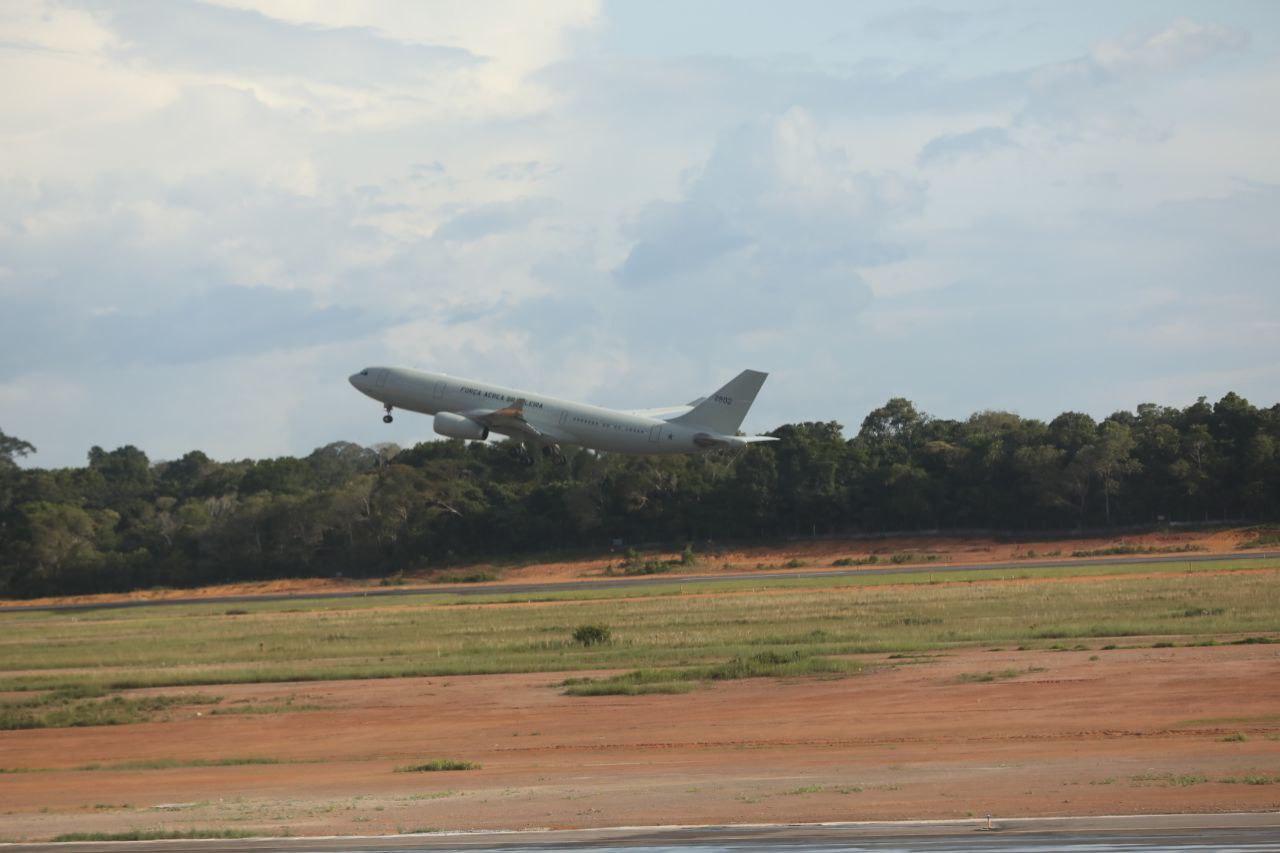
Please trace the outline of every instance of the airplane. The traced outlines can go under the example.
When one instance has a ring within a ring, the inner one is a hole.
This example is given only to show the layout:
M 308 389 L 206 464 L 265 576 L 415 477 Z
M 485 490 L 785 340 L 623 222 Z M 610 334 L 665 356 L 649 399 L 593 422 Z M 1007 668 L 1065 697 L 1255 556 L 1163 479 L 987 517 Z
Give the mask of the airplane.
M 393 408 L 434 416 L 434 431 L 444 437 L 484 441 L 494 432 L 517 442 L 524 462 L 534 461 L 526 446 L 539 447 L 543 454 L 563 463 L 562 445 L 575 445 L 594 450 L 638 454 L 696 453 L 719 448 L 742 448 L 757 442 L 774 441 L 774 437 L 737 435 L 738 429 L 768 374 L 747 369 L 711 395 L 680 406 L 630 411 L 616 410 L 439 374 L 395 367 L 368 367 L 350 376 L 349 381 L 359 391 L 384 405 L 383 421 L 391 424 Z

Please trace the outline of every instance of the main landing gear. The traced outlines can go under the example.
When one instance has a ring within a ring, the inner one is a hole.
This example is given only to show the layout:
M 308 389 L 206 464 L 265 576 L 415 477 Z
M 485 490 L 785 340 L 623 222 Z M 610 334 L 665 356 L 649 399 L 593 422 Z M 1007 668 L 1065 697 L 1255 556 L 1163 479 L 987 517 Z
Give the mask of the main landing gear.
M 389 404 L 384 406 L 385 413 L 382 419 L 384 423 L 389 424 L 393 422 L 393 417 L 391 413 L 393 407 Z
M 557 445 L 535 445 L 541 452 L 542 456 L 549 459 L 556 465 L 563 465 L 568 461 Z M 514 449 L 514 454 L 520 463 L 527 466 L 535 465 L 536 457 L 531 453 L 529 444 L 521 441 Z

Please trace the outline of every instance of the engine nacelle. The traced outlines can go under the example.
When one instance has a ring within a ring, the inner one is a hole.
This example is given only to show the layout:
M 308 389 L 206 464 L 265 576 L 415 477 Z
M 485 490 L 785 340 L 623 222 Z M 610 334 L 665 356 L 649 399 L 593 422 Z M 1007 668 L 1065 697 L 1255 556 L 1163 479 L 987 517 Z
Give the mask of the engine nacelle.
M 440 435 L 452 438 L 474 440 L 486 440 L 489 434 L 489 429 L 481 424 L 464 416 L 448 412 L 439 412 L 434 417 L 434 431 Z

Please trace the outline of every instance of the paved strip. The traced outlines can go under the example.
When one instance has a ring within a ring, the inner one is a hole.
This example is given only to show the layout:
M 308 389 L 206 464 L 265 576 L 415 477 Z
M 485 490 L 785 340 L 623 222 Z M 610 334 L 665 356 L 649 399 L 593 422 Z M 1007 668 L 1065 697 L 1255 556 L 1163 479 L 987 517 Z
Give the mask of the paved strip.
M 174 605 L 251 603 L 287 600 L 292 601 L 323 600 L 343 598 L 440 595 L 502 595 L 626 588 L 691 583 L 716 583 L 749 580 L 814 579 L 847 577 L 1005 570 L 1023 571 L 1096 566 L 1125 566 L 1177 562 L 1253 561 L 1280 557 L 1280 551 L 1219 554 L 1177 554 L 1112 558 L 965 564 L 934 564 L 786 572 L 743 572 L 709 575 L 664 575 L 554 582 L 453 585 L 383 588 L 342 592 L 272 593 L 52 605 L 24 605 L 0 607 L 0 614 L 12 612 L 101 610 Z
M 546 851 L 565 850 L 700 851 L 730 850 L 857 851 L 914 850 L 934 852 L 984 850 L 1019 851 L 1083 850 L 1098 853 L 1105 851 L 1280 850 L 1280 813 L 1235 813 L 996 819 L 989 826 L 986 819 L 778 825 L 680 826 L 630 827 L 578 830 L 452 833 L 353 837 L 278 838 L 0 844 L 3 853 L 292 853 L 371 853 L 375 851 Z

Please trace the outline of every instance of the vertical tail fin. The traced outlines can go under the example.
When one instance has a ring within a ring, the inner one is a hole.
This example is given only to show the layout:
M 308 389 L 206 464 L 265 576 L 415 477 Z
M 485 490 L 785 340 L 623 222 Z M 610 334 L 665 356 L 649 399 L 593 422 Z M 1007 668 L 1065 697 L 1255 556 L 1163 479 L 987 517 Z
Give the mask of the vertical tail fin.
M 721 388 L 698 403 L 691 411 L 672 419 L 673 423 L 702 427 L 722 435 L 734 435 L 739 428 L 768 374 L 752 370 L 745 370 Z

